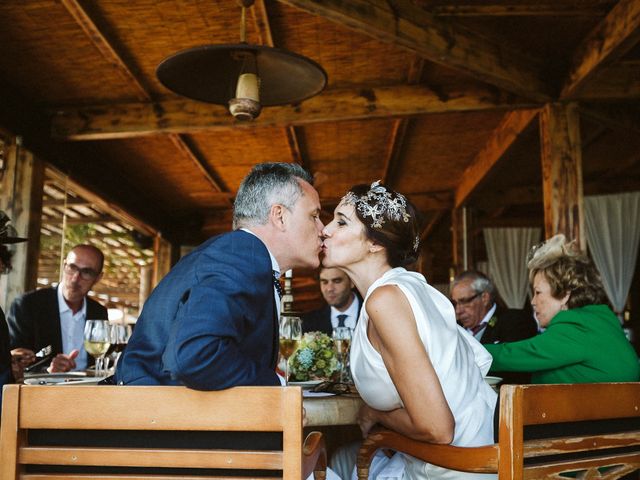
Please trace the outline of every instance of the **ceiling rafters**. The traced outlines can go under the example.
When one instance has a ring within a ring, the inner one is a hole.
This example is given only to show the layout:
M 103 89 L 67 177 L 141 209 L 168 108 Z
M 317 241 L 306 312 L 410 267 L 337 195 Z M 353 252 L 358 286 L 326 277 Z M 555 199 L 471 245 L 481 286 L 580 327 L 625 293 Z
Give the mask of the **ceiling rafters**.
M 291 105 L 267 108 L 255 121 L 240 124 L 223 107 L 190 100 L 179 100 L 72 107 L 55 108 L 52 123 L 53 137 L 59 140 L 90 140 L 124 138 L 162 133 L 186 133 L 271 126 L 305 125 L 315 123 L 437 113 L 498 109 L 513 109 L 537 107 L 541 104 L 500 92 L 493 88 L 480 86 L 440 88 L 436 91 L 422 85 L 413 86 L 401 84 L 393 86 L 337 89 L 330 89 L 295 106 Z
M 456 190 L 454 204 L 456 209 L 461 207 L 474 190 L 485 180 L 490 172 L 508 149 L 538 114 L 539 110 L 533 109 L 531 110 L 512 111 L 506 114 L 499 125 L 493 132 L 485 145 L 466 169 Z
M 570 71 L 562 88 L 560 97 L 566 99 L 577 95 L 595 74 L 614 60 L 618 59 L 637 43 L 640 38 L 640 0 L 620 0 L 609 13 L 586 37 L 574 54 Z
M 62 3 L 87 35 L 91 42 L 100 52 L 105 59 L 113 66 L 129 85 L 133 87 L 139 100 L 149 102 L 153 100 L 151 96 L 117 51 L 113 47 L 111 43 L 101 31 L 86 10 L 80 5 L 79 0 L 61 0 Z M 199 157 L 195 153 L 179 134 L 170 133 L 169 137 L 173 145 L 187 158 L 195 164 L 215 190 L 219 192 L 225 191 L 216 179 L 205 161 Z
M 407 118 L 400 118 L 393 121 L 389 144 L 385 158 L 383 174 L 382 178 L 384 183 L 393 187 L 397 174 L 401 169 L 402 160 L 401 156 L 410 120 Z M 408 84 L 413 85 L 419 83 L 424 66 L 424 60 L 420 57 L 416 56 L 410 66 L 408 77 Z
M 380 40 L 401 46 L 431 61 L 457 70 L 511 92 L 539 101 L 550 100 L 550 87 L 541 79 L 542 65 L 539 59 L 535 59 L 447 20 L 435 17 L 417 6 L 410 0 L 397 0 L 392 3 L 372 0 L 278 0 L 284 3 L 327 19 Z
M 611 6 L 612 0 L 595 0 L 591 2 L 578 2 L 573 1 L 564 3 L 558 1 L 545 3 L 541 2 L 534 4 L 527 4 L 515 3 L 511 4 L 477 5 L 473 4 L 465 5 L 443 5 L 435 6 L 430 9 L 427 4 L 425 8 L 431 11 L 431 13 L 437 16 L 468 17 L 489 16 L 493 17 L 500 16 L 568 16 L 572 17 L 583 16 L 601 16 L 606 14 Z
M 267 45 L 271 47 L 275 47 L 267 7 L 264 0 L 256 0 L 252 10 L 255 24 L 261 44 Z M 302 148 L 298 133 L 295 126 L 289 125 L 285 127 L 285 133 L 291 155 L 292 163 L 298 163 L 308 170 L 309 164 L 306 153 Z

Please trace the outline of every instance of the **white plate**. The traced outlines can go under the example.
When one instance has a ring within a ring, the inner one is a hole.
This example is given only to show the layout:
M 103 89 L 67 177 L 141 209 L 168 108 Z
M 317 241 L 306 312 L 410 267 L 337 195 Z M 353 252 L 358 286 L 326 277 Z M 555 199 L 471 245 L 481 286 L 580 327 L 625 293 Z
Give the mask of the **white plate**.
M 28 385 L 77 385 L 98 384 L 104 377 L 88 377 L 85 372 L 66 372 L 64 373 L 54 373 L 29 375 L 25 376 L 24 383 Z
M 287 383 L 291 386 L 293 386 L 312 387 L 319 384 L 323 382 L 323 380 L 311 380 L 309 381 L 291 381 Z
M 484 379 L 489 385 L 496 385 L 502 381 L 503 379 L 504 378 L 493 376 L 485 376 Z

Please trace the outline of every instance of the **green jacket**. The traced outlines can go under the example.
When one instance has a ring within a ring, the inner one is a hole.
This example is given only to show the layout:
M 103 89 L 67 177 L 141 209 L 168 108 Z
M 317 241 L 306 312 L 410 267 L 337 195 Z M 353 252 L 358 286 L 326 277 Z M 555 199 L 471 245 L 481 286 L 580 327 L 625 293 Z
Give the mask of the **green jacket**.
M 625 336 L 618 319 L 607 305 L 589 305 L 583 307 L 559 312 L 551 321 L 544 332 L 534 337 L 517 342 L 483 345 L 493 357 L 491 371 L 523 371 L 532 372 L 532 383 L 542 384 L 553 383 L 574 383 L 638 381 L 640 377 L 640 365 L 635 351 Z

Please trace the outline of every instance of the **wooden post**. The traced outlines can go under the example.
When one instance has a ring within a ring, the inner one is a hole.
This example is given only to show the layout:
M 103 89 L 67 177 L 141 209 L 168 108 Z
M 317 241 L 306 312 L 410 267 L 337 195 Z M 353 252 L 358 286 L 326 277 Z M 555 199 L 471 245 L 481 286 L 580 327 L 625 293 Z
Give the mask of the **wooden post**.
M 463 240 L 464 234 L 464 224 L 463 226 L 464 218 L 462 208 L 454 208 L 451 215 L 452 231 L 452 264 L 453 262 L 452 268 L 454 268 L 456 274 L 460 273 L 464 268 L 463 264 L 464 252 L 464 244 Z
M 172 266 L 172 244 L 167 240 L 163 238 L 158 234 L 155 238 L 154 243 L 154 259 L 153 282 L 154 288 L 170 270 Z
M 540 114 L 540 131 L 542 166 L 545 239 L 562 232 L 568 240 L 576 240 L 581 249 L 585 249 L 586 245 L 584 232 L 583 192 L 581 148 L 578 110 L 576 104 L 547 104 Z
M 5 144 L 6 160 L 6 168 L 0 179 L 0 210 L 5 211 L 10 218 L 19 235 L 28 238 L 27 242 L 14 245 L 9 247 L 13 253 L 12 262 L 13 268 L 9 275 L 3 276 L 0 294 L 0 305 L 4 310 L 8 307 L 16 296 L 36 287 L 39 251 L 43 185 L 44 181 L 44 165 L 39 159 L 35 158 L 33 154 L 22 147 L 20 136 L 15 141 Z

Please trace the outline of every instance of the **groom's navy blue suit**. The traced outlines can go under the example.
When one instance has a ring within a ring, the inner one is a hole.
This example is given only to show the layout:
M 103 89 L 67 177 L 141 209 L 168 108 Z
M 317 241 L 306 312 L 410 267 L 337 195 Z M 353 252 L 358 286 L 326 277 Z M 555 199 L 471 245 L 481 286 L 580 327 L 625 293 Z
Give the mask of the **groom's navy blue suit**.
M 275 369 L 278 347 L 277 325 L 271 261 L 267 248 L 262 241 L 252 234 L 239 230 L 212 238 L 182 259 L 159 284 L 145 303 L 131 339 L 118 365 L 116 379 L 117 383 L 147 385 L 181 385 L 200 390 L 217 390 L 242 385 L 280 385 Z

